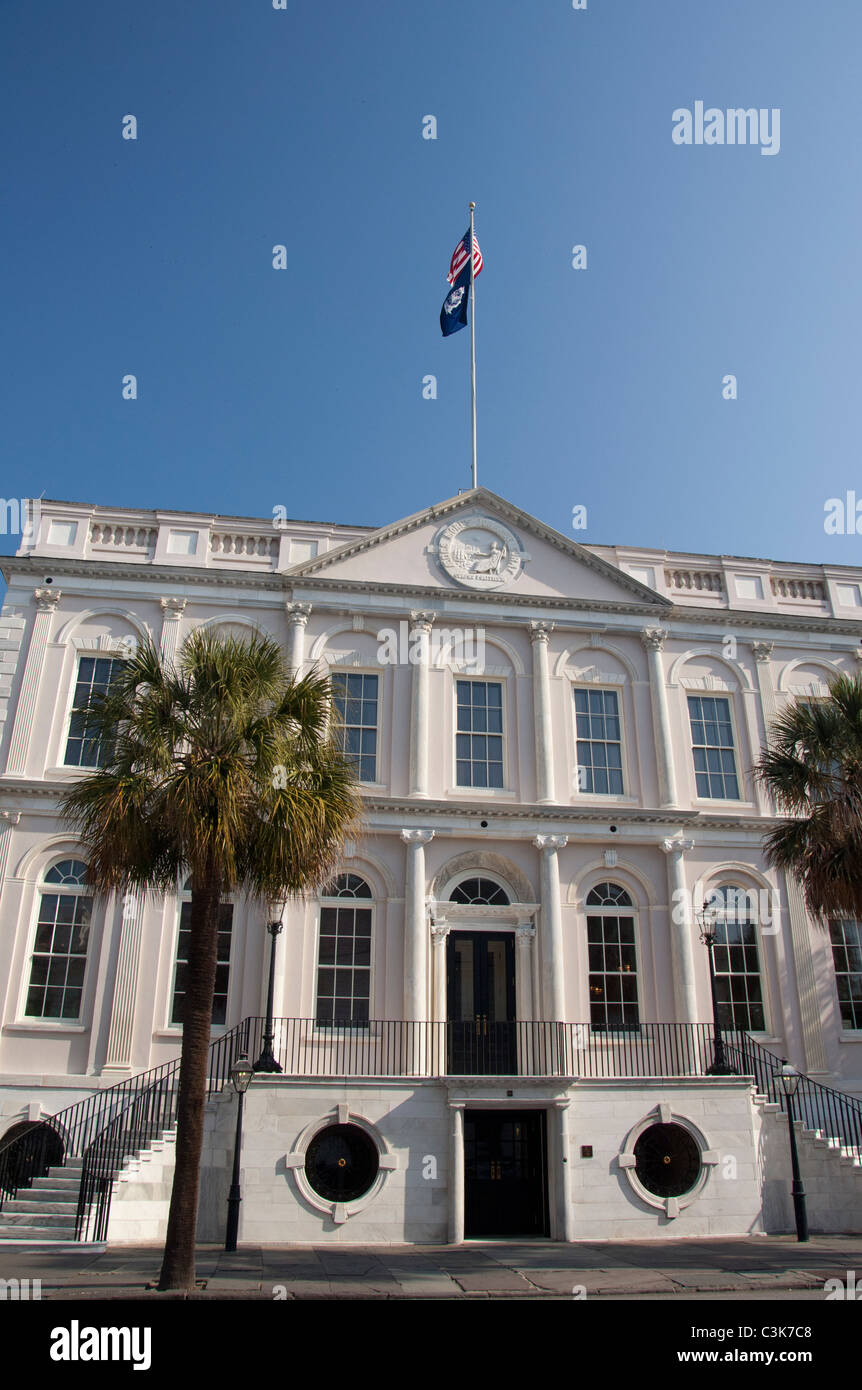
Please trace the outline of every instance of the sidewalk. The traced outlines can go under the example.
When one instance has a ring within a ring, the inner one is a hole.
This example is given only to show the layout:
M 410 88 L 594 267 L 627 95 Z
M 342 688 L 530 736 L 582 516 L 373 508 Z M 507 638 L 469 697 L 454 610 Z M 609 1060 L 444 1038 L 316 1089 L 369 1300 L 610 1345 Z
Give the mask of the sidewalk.
M 741 1299 L 773 1290 L 822 1290 L 826 1278 L 846 1279 L 848 1271 L 857 1270 L 862 1287 L 862 1236 L 816 1236 L 803 1245 L 790 1236 L 703 1240 L 589 1244 L 478 1242 L 456 1247 L 340 1246 L 243 1247 L 231 1256 L 215 1246 L 199 1246 L 197 1264 L 199 1287 L 191 1298 L 264 1300 L 283 1299 L 521 1298 L 543 1299 L 579 1296 L 674 1295 L 680 1297 L 725 1291 Z M 161 1261 L 160 1246 L 84 1247 L 60 1251 L 0 1243 L 0 1279 L 40 1279 L 42 1300 L 141 1299 L 160 1301 L 185 1295 L 161 1294 L 147 1287 L 157 1279 Z

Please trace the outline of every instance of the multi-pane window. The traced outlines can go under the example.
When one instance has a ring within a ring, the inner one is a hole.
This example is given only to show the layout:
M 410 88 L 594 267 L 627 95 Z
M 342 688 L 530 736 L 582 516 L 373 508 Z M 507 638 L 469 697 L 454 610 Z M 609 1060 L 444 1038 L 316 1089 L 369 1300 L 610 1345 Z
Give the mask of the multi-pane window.
M 102 765 L 106 759 L 107 751 L 93 731 L 86 729 L 86 712 L 92 701 L 94 695 L 106 693 L 112 680 L 122 664 L 121 658 L 97 657 L 80 657 L 64 761 L 66 765 L 85 767 L 96 767 Z
M 503 728 L 502 683 L 476 680 L 457 680 L 456 779 L 459 786 L 495 788 L 503 788 Z
M 230 964 L 233 910 L 233 903 L 220 903 L 217 948 L 217 961 L 212 1016 L 212 1024 L 221 1025 L 226 1023 Z M 180 1026 L 183 1022 L 183 1010 L 187 981 L 189 948 L 191 931 L 191 908 L 190 883 L 186 883 L 181 904 L 170 1024 Z
M 369 1017 L 371 958 L 372 908 L 356 904 L 372 898 L 370 886 L 357 874 L 341 874 L 325 890 L 321 897 L 337 901 L 322 903 L 320 916 L 316 1014 L 318 1025 L 367 1024 Z
M 837 989 L 842 1025 L 845 1030 L 862 1030 L 862 924 L 855 920 L 831 920 L 830 932 Z
M 718 1019 L 721 1027 L 749 1031 L 764 1031 L 765 1023 L 755 915 L 751 910 L 749 895 L 739 887 L 725 886 L 712 891 L 710 897 L 717 910 L 715 926 L 715 944 L 713 953 Z
M 622 795 L 623 790 L 621 730 L 617 692 L 611 690 L 575 688 L 574 693 L 577 741 L 578 791 L 590 793 Z
M 69 858 L 60 862 L 47 871 L 40 896 L 38 917 L 25 1013 L 28 1017 L 75 1020 L 79 1017 L 90 930 L 92 899 L 85 891 L 86 864 Z
M 616 884 L 607 882 L 596 885 L 586 898 L 589 978 L 590 1015 L 592 1029 L 603 1030 L 636 1029 L 639 1025 L 634 913 L 631 898 L 623 888 Z
M 454 888 L 450 894 L 450 901 L 462 904 L 487 905 L 509 905 L 509 897 L 503 888 L 492 880 L 480 877 L 473 877 L 464 880 Z
M 688 700 L 697 791 L 698 797 L 724 799 L 739 799 L 739 787 L 736 769 L 729 699 L 722 697 L 689 695 Z
M 374 783 L 377 779 L 378 675 L 336 671 L 331 674 L 331 685 L 334 703 L 340 716 L 337 732 L 341 747 L 355 763 L 360 781 Z

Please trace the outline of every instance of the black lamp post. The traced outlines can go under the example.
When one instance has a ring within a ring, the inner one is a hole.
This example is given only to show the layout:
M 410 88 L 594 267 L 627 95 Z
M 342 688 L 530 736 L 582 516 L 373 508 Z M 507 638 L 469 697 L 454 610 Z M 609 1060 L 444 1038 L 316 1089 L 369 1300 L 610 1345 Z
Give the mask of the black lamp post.
M 708 950 L 709 970 L 713 1017 L 713 1062 L 706 1070 L 706 1075 L 736 1075 L 734 1068 L 727 1063 L 719 1015 L 719 1007 L 717 999 L 714 960 L 714 951 L 716 943 L 717 911 L 713 908 L 705 908 L 698 914 L 701 924 L 700 939 Z
M 282 1068 L 275 1057 L 273 1048 L 274 1036 L 273 1018 L 274 982 L 277 937 L 282 932 L 282 922 L 279 920 L 268 923 L 267 930 L 271 937 L 271 945 L 266 1019 L 261 1053 L 253 1065 L 254 1072 L 282 1073 Z
M 800 1073 L 784 1059 L 782 1059 L 781 1082 L 787 1101 L 787 1107 L 792 1173 L 792 1196 L 797 1236 L 798 1242 L 806 1242 L 809 1238 L 806 1197 L 800 1171 L 795 1131 L 793 1102 L 801 1079 Z
M 240 1179 L 240 1164 L 242 1133 L 243 1099 L 253 1077 L 253 1069 L 245 1056 L 239 1058 L 230 1071 L 230 1078 L 238 1097 L 238 1103 L 232 1181 L 227 1201 L 228 1209 L 225 1248 L 226 1252 L 236 1252 L 239 1221 L 239 1209 L 241 1200 Z

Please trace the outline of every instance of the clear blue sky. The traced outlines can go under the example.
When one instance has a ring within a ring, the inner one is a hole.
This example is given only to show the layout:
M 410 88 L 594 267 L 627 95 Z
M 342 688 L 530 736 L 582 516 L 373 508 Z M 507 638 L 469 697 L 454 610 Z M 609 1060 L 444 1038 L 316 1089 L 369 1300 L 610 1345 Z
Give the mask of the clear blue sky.
M 485 268 L 478 283 L 479 481 L 579 540 L 862 564 L 862 537 L 824 535 L 824 500 L 862 486 L 859 440 L 860 281 L 859 70 L 862 16 L 860 0 L 590 0 L 582 13 L 565 0 L 288 0 L 285 12 L 265 0 L 5 2 L 0 11 L 0 81 L 9 214 L 3 259 L 3 494 L 265 516 L 282 503 L 291 517 L 381 525 L 469 486 L 469 333 L 443 340 L 437 324 L 448 264 L 474 198 Z M 781 152 L 769 158 L 753 147 L 674 145 L 671 112 L 699 100 L 717 107 L 781 108 Z M 587 504 L 589 529 L 571 532 L 572 506 Z M 587 244 L 588 270 L 571 269 L 573 244 Z M 139 400 L 121 399 L 124 374 L 138 376 Z M 722 400 L 724 374 L 737 375 L 739 400 Z M 138 141 L 121 139 L 122 117 L 137 116 Z M 438 400 L 421 399 L 424 375 L 438 377 Z M 287 245 L 287 270 L 272 269 L 274 244 Z M 422 139 L 422 117 L 437 117 L 438 139 Z

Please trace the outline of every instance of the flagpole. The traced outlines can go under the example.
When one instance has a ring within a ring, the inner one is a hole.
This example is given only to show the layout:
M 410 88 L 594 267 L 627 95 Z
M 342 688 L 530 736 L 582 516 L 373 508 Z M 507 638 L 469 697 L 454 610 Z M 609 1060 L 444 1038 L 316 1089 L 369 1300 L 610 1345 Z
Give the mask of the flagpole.
M 470 284 L 472 304 L 471 323 L 471 399 L 472 421 L 472 485 L 474 489 L 478 486 L 477 477 L 477 424 L 476 401 L 476 341 L 475 337 L 476 321 L 475 275 L 474 254 L 475 241 L 474 230 L 474 218 L 475 202 L 470 202 Z

